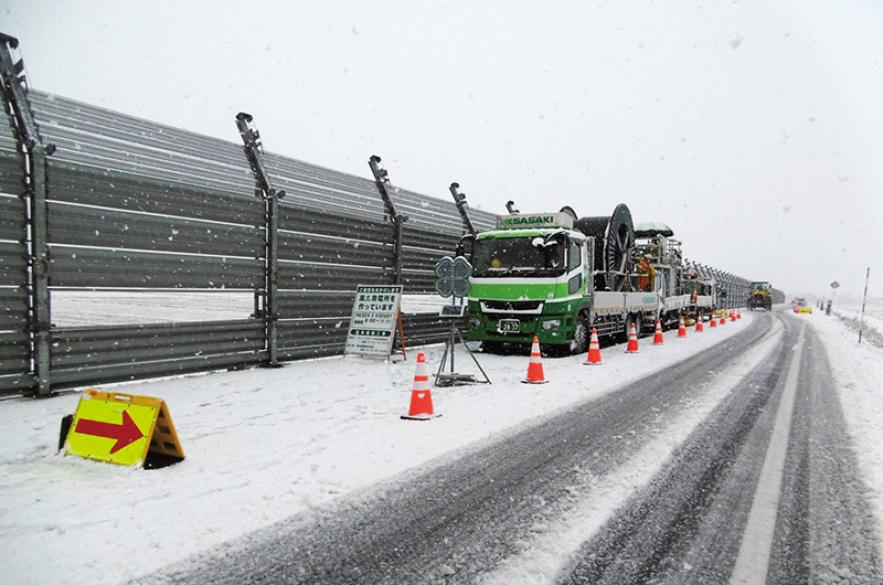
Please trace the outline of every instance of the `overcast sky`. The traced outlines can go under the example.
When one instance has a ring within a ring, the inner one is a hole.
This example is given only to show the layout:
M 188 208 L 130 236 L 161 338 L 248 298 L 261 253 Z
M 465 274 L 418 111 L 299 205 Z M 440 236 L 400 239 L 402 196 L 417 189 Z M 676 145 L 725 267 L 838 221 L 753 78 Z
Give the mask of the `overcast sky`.
M 254 114 L 268 150 L 368 177 L 368 155 L 381 154 L 395 184 L 445 198 L 449 182 L 458 180 L 473 206 L 500 212 L 510 198 L 524 211 L 556 210 L 567 203 L 582 215 L 608 215 L 620 201 L 628 204 L 636 221 L 666 221 L 685 242 L 685 255 L 753 279 L 767 279 L 790 293 L 823 291 L 836 278 L 853 294 L 861 292 L 865 266 L 872 266 L 872 293 L 883 280 L 883 7 L 880 2 L 527 2 L 327 2 L 301 3 L 0 1 L 3 32 L 17 36 L 33 87 L 237 142 L 233 116 L 242 109 Z

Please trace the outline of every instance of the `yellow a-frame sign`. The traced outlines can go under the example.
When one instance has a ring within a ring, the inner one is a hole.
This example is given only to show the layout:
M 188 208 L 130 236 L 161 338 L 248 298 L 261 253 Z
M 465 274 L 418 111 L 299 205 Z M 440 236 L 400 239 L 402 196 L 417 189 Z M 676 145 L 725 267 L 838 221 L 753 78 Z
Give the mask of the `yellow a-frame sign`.
M 161 466 L 183 460 L 185 456 L 179 440 L 167 404 L 160 398 L 87 389 L 81 397 L 65 441 L 65 453 L 91 459 L 123 465 L 135 465 L 148 467 Z

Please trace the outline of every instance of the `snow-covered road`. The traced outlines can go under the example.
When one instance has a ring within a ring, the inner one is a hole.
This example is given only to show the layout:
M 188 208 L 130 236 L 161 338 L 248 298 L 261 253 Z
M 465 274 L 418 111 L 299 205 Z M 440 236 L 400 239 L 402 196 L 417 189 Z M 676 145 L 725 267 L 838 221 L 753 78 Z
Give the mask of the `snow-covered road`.
M 770 574 L 781 576 L 796 566 L 813 568 L 834 558 L 833 576 L 844 567 L 858 578 L 878 575 L 879 542 L 866 500 L 879 512 L 883 463 L 859 451 L 857 470 L 850 440 L 861 450 L 875 438 L 871 391 L 865 415 L 844 404 L 847 434 L 834 386 L 844 394 L 841 363 L 827 369 L 824 355 L 851 351 L 823 327 L 846 329 L 834 318 L 756 313 L 739 322 L 679 340 L 670 332 L 661 348 L 644 341 L 639 355 L 625 355 L 620 345 L 604 349 L 605 366 L 585 368 L 580 357 L 546 360 L 547 385 L 520 385 L 527 364 L 525 356 L 481 356 L 495 384 L 433 391 L 440 418 L 424 424 L 397 420 L 407 401 L 413 364 L 384 364 L 339 358 L 296 363 L 282 369 L 212 374 L 121 386 L 127 390 L 163 396 L 169 403 L 188 456 L 184 463 L 158 471 L 129 470 L 62 457 L 54 453 L 58 419 L 74 407 L 75 394 L 44 401 L 11 400 L 0 403 L 0 422 L 16 438 L 0 445 L 0 559 L 13 583 L 223 582 L 454 583 L 629 582 L 621 565 L 638 562 L 668 582 L 698 582 L 727 573 L 735 558 L 752 502 L 800 325 L 806 324 L 784 473 L 788 492 L 780 501 L 788 519 L 806 517 L 805 524 L 774 523 L 773 541 L 797 552 L 771 554 Z M 810 525 L 817 549 L 791 547 Z M 836 558 L 824 554 L 829 535 L 849 554 Z M 840 515 L 853 527 L 841 535 L 832 519 Z M 630 551 L 598 562 L 601 550 Z M 431 348 L 430 363 L 436 362 L 442 348 Z

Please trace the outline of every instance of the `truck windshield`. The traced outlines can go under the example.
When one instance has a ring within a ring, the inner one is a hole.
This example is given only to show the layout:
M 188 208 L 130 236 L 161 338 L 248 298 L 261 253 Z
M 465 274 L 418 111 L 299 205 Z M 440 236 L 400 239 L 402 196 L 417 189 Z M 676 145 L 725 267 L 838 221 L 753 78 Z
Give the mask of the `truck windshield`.
M 512 238 L 494 238 L 478 240 L 474 243 L 473 256 L 473 275 L 477 277 L 557 276 L 564 273 L 564 246 L 562 242 L 548 242 L 543 246 L 542 238 L 526 237 L 514 237 Z

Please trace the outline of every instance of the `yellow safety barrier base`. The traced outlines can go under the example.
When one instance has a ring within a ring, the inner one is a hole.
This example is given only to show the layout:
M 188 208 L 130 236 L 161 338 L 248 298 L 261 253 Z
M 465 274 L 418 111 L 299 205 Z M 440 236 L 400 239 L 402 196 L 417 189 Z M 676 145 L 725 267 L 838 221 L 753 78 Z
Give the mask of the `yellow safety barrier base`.
M 87 389 L 81 397 L 65 440 L 65 454 L 123 465 L 135 465 L 149 468 L 162 467 L 183 460 L 185 456 L 176 432 L 168 407 L 162 399 L 152 397 Z

